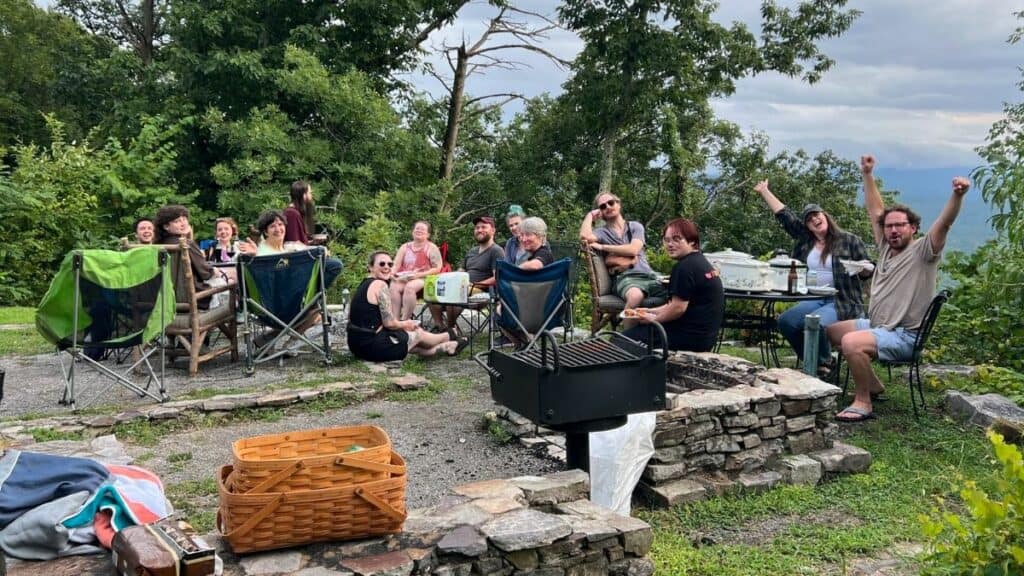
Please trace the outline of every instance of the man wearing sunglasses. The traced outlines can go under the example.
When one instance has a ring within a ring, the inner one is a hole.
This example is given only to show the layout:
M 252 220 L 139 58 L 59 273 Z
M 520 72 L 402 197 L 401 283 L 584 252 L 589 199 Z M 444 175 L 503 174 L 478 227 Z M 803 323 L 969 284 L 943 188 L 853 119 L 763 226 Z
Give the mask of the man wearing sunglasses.
M 920 216 L 904 205 L 884 206 L 873 175 L 875 159 L 872 155 L 861 156 L 861 166 L 864 183 L 865 201 L 879 255 L 878 263 L 873 274 L 868 313 L 869 318 L 837 322 L 826 329 L 832 344 L 840 346 L 856 385 L 854 402 L 835 416 L 838 421 L 857 422 L 873 419 L 872 398 L 885 389 L 871 368 L 873 357 L 888 361 L 908 360 L 912 355 L 915 339 L 936 289 L 938 267 L 949 230 L 959 213 L 963 199 L 970 185 L 966 178 L 956 176 L 952 181 L 952 193 L 933 225 L 922 238 L 915 238 L 921 223 Z
M 599 193 L 594 200 L 594 208 L 584 216 L 579 233 L 580 239 L 588 244 L 590 248 L 603 254 L 606 266 L 612 275 L 616 293 L 624 300 L 626 309 L 638 308 L 646 297 L 656 299 L 663 303 L 667 296 L 667 291 L 654 274 L 648 263 L 645 252 L 645 227 L 637 221 L 626 221 L 621 212 L 621 200 L 612 193 Z M 605 226 L 596 228 L 593 223 L 602 219 Z

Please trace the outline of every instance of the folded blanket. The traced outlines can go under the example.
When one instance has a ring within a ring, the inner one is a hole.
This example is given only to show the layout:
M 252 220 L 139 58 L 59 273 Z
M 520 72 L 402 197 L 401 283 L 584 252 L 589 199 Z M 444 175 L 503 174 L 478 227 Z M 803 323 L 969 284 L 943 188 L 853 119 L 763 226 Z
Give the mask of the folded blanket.
M 77 512 L 92 494 L 86 491 L 80 491 L 54 500 L 38 506 L 21 515 L 0 532 L 0 547 L 9 556 L 29 560 L 48 560 L 70 555 L 99 553 L 104 551 L 97 543 L 96 536 L 91 526 L 80 528 L 66 528 L 59 523 L 62 519 Z
M 173 510 L 164 493 L 162 484 L 158 476 L 140 467 L 109 465 L 110 476 L 108 481 L 99 487 L 78 513 L 62 521 L 63 527 L 76 528 L 93 525 L 100 544 L 109 550 L 115 533 L 128 526 L 151 523 L 168 516 Z
M 110 473 L 101 463 L 83 458 L 60 456 L 9 449 L 0 460 L 0 529 L 4 528 L 24 513 L 38 506 L 81 491 L 92 493 L 109 478 Z

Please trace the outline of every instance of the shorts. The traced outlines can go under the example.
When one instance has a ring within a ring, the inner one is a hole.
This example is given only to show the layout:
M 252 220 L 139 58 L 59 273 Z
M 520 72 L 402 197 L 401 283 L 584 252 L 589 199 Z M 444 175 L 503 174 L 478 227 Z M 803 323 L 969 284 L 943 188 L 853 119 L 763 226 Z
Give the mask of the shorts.
M 632 288 L 639 288 L 644 294 L 646 298 L 655 298 L 665 300 L 668 296 L 668 290 L 653 274 L 641 272 L 628 271 L 616 276 L 615 285 L 615 290 L 619 297 L 625 300 L 627 291 Z
M 878 357 L 881 361 L 892 362 L 906 361 L 912 359 L 915 342 L 917 337 L 917 332 L 909 331 L 901 327 L 891 330 L 879 327 L 871 327 L 869 319 L 860 318 L 855 320 L 855 326 L 857 330 L 869 330 L 875 338 Z

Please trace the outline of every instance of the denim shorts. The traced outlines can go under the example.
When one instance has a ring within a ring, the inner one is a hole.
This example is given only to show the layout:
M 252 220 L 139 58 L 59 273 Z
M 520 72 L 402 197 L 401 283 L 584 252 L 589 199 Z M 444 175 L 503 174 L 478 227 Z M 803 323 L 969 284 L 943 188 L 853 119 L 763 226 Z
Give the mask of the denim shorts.
M 890 330 L 878 327 L 872 328 L 868 319 L 861 318 L 856 320 L 856 330 L 869 330 L 875 339 L 879 359 L 887 362 L 908 361 L 912 356 L 917 333 L 899 327 L 894 330 Z

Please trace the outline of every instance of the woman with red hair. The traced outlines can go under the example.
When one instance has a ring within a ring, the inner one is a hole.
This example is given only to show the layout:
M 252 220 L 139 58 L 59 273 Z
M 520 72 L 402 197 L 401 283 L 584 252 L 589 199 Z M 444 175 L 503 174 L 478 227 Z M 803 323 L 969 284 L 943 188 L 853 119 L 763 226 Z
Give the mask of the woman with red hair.
M 696 224 L 689 220 L 680 218 L 671 221 L 665 227 L 662 240 L 669 255 L 677 261 L 672 270 L 668 286 L 669 298 L 664 305 L 648 309 L 637 308 L 634 312 L 639 324 L 625 331 L 624 335 L 636 340 L 646 340 L 650 332 L 646 325 L 655 320 L 664 326 L 668 340 L 667 349 L 672 350 L 685 350 L 699 352 L 711 351 L 714 347 L 724 314 L 724 289 L 718 272 L 704 256 L 700 250 L 700 235 Z M 655 348 L 661 344 L 654 342 Z

